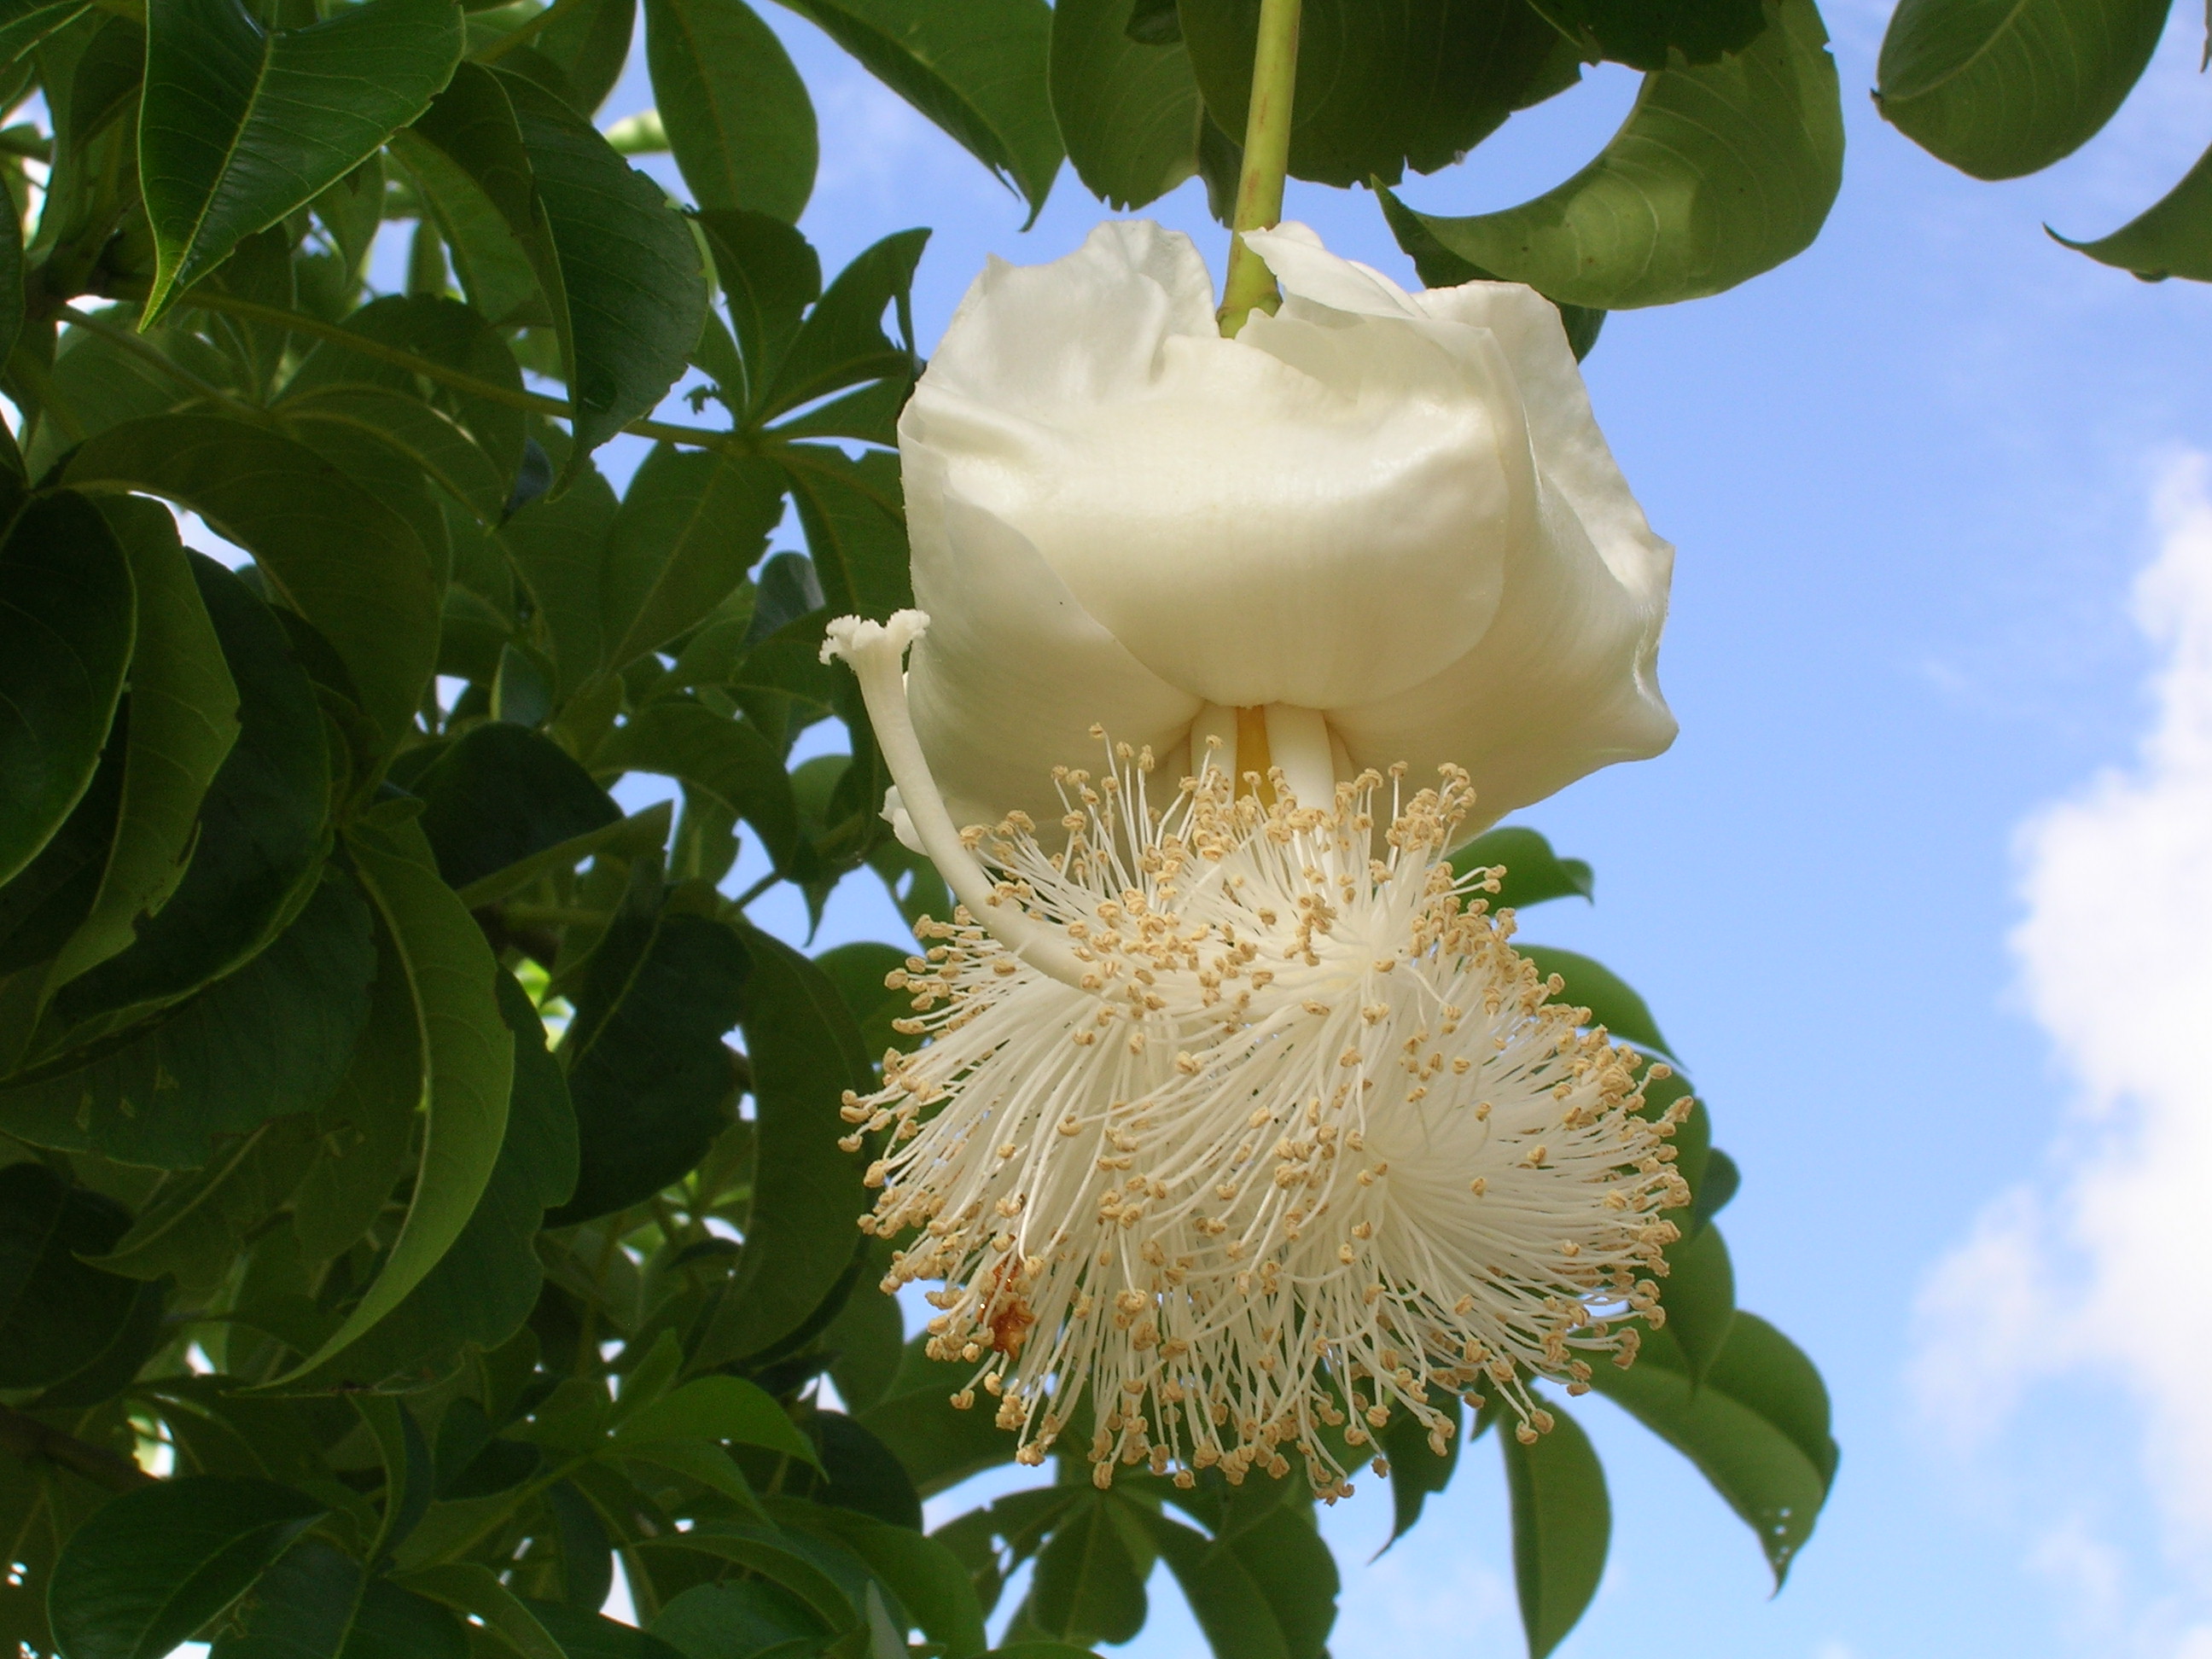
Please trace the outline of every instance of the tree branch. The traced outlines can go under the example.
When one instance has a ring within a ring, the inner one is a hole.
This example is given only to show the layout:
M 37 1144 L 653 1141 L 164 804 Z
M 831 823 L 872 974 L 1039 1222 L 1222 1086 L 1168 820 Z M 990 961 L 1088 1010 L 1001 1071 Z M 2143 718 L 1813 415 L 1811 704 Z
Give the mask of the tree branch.
M 154 1479 L 127 1457 L 49 1425 L 26 1413 L 0 1404 L 0 1449 L 27 1462 L 45 1462 L 66 1469 L 119 1493 L 154 1483 Z

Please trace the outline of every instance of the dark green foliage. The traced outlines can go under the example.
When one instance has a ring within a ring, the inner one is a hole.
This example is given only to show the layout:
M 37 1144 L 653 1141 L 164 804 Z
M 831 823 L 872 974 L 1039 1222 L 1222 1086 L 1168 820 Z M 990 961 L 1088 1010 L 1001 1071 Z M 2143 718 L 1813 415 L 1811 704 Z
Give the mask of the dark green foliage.
M 194 1638 L 220 1659 L 1080 1659 L 1176 1594 L 1223 1659 L 1323 1659 L 1339 1576 L 1307 1483 L 1206 1470 L 1187 1488 L 1138 1467 L 1091 1486 L 1066 1425 L 1064 1466 L 928 1534 L 923 1499 L 1009 1462 L 971 1364 L 929 1357 L 878 1284 L 910 1242 L 863 1234 L 880 1135 L 854 1131 L 843 1103 L 908 1033 L 908 942 L 853 943 L 812 956 L 750 921 L 728 876 L 742 855 L 818 916 L 864 866 L 909 921 L 949 913 L 945 884 L 880 817 L 888 777 L 848 672 L 820 659 L 833 617 L 913 603 L 896 422 L 922 368 L 910 297 L 927 229 L 894 229 L 828 275 L 797 225 L 815 187 L 815 101 L 750 0 L 151 0 L 139 18 L 76 0 L 0 3 L 0 75 L 51 161 L 36 221 L 0 234 L 0 385 L 19 421 L 0 441 L 0 1395 L 64 1457 L 0 1455 L 0 1509 L 19 1551 L 0 1578 L 0 1647 L 35 1659 L 151 1659 Z M 1837 159 L 1833 80 L 1811 0 L 1308 0 L 1291 166 L 1305 178 L 1369 184 L 1453 160 L 1599 58 L 1649 78 L 1628 127 L 1550 197 L 1474 219 L 1413 215 L 1385 195 L 1391 226 L 1427 283 L 1533 281 L 1558 302 L 1578 352 L 1601 310 L 1712 291 L 1765 268 L 1808 240 L 1826 210 Z M 1059 173 L 1137 207 L 1201 176 L 1220 213 L 1239 167 L 1255 0 L 785 0 L 1010 186 L 1009 223 L 1042 208 Z M 1712 1225 L 1736 1187 L 1702 1104 L 1670 1142 L 1692 1204 L 1642 1361 L 1592 1384 L 1669 1440 L 1753 1528 L 1778 1577 L 1809 1535 L 1836 1462 L 1811 1364 L 1735 1295 Z M 1564 1419 L 1534 1443 L 1498 1404 L 1431 1398 L 1472 1438 L 1502 1423 L 1523 1607 L 1539 1652 L 1578 1614 L 1604 1563 L 1602 1479 Z M 1491 831 L 1462 854 L 1511 907 L 1594 892 L 1534 830 Z M 1655 1058 L 1668 1053 L 1642 999 L 1596 962 L 1532 950 L 1559 994 Z M 1386 1455 L 1397 1533 L 1457 1472 L 1459 1435 L 1441 1452 L 1401 1413 L 1362 1454 Z M 2131 269 L 2196 273 L 2186 200 L 2097 248 Z M 659 125 L 592 124 L 635 49 Z M 2142 21 L 2068 95 L 2076 126 L 2110 102 Z M 184 508 L 252 561 L 234 569 L 179 541 Z M 619 1559 L 641 1628 L 601 1614 Z M 685 200 L 626 159 L 665 146 Z M 1645 1109 L 1686 1095 L 1653 1064 Z

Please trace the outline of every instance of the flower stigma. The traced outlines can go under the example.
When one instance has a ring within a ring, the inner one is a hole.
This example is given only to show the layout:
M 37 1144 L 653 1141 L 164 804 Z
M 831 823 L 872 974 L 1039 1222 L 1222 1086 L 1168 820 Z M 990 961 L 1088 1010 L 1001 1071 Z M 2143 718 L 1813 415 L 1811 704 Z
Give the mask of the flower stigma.
M 1073 1434 L 1102 1488 L 1127 1466 L 1192 1484 L 1200 1469 L 1287 1475 L 1295 1453 L 1319 1497 L 1348 1496 L 1347 1462 L 1377 1456 L 1376 1433 L 1406 1413 L 1441 1455 L 1458 1424 L 1431 1391 L 1499 1399 L 1529 1441 L 1552 1423 L 1528 1385 L 1540 1375 L 1585 1392 L 1594 1361 L 1632 1362 L 1643 1323 L 1663 1323 L 1656 1283 L 1680 1231 L 1660 1213 L 1689 1200 L 1668 1143 L 1691 1102 L 1646 1115 L 1641 1084 L 1668 1074 L 1554 998 L 1564 987 L 1512 949 L 1513 913 L 1489 909 L 1501 870 L 1454 871 L 1446 855 L 1474 803 L 1466 774 L 1445 766 L 1437 787 L 1409 789 L 1401 767 L 1339 782 L 1325 805 L 1304 805 L 1279 766 L 1257 793 L 1200 754 L 1196 775 L 1156 793 L 1151 751 L 1109 743 L 1103 769 L 1054 769 L 1063 811 L 1052 850 L 1027 816 L 955 831 L 912 732 L 900 664 L 928 618 L 908 611 L 884 623 L 840 619 L 823 652 L 851 663 L 912 829 L 960 902 L 951 920 L 916 925 L 924 948 L 885 982 L 910 994 L 915 1053 L 884 1054 L 881 1090 L 844 1097 L 848 1151 L 873 1144 L 864 1231 L 896 1243 L 884 1290 L 931 1279 L 928 1355 L 974 1367 L 954 1405 L 988 1394 L 1030 1465 Z

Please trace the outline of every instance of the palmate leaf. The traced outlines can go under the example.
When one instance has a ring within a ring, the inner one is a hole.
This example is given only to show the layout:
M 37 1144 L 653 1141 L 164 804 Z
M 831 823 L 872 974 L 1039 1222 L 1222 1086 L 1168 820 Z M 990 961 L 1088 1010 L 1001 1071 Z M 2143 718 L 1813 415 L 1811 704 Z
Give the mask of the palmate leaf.
M 1290 160 L 1292 175 L 1345 186 L 1372 179 L 1395 185 L 1407 170 L 1431 173 L 1461 157 L 1516 111 L 1563 89 L 1580 75 L 1575 52 L 1560 33 L 1523 0 L 1306 0 L 1302 9 Z M 1182 38 L 1216 128 L 1238 141 L 1245 132 L 1259 8 L 1237 0 L 1181 0 Z
M 139 125 L 140 173 L 159 264 L 145 320 L 157 321 L 175 295 L 223 261 L 243 238 L 266 228 L 346 175 L 420 112 L 451 75 L 462 51 L 461 15 L 455 0 L 376 0 L 301 28 L 270 31 L 240 0 L 154 0 L 147 9 L 147 82 Z
M 325 1505 L 293 1488 L 264 1480 L 201 1474 L 157 1483 L 119 1498 L 94 1516 L 70 1540 L 56 1565 L 50 1596 L 57 1641 L 71 1659 L 160 1659 L 243 1593 L 292 1540 L 325 1513 Z
M 782 0 L 785 4 L 821 27 L 873 74 L 1011 185 L 1028 203 L 1032 224 L 1048 193 L 1064 154 L 1046 89 L 1051 15 L 1043 0 Z
M 645 0 L 647 59 L 667 143 L 701 209 L 753 210 L 795 224 L 812 191 L 817 160 L 816 117 L 805 88 L 776 35 L 743 0 Z
M 1417 230 L 1490 277 L 1526 283 L 1559 304 L 1611 310 L 1675 302 L 1720 292 L 1777 265 L 1808 246 L 1825 221 L 1840 184 L 1844 139 L 1836 76 L 1819 12 L 1810 0 L 1777 0 L 1769 25 L 1741 52 L 1709 65 L 1677 65 L 1650 74 L 1627 119 L 1604 150 L 1583 170 L 1553 191 L 1510 210 L 1462 218 L 1415 212 L 1384 191 L 1383 205 L 1402 244 L 1416 252 Z
M 0 544 L 0 586 L 9 598 L 0 618 L 0 766 L 9 783 L 0 800 L 0 883 L 21 872 L 61 825 L 92 781 L 124 682 L 136 631 L 136 605 L 130 563 L 109 527 L 88 501 L 66 495 L 24 502 L 19 494 L 9 504 L 8 532 Z
M 424 1125 L 420 1166 L 402 1229 L 369 1291 L 321 1346 L 292 1370 L 287 1381 L 312 1374 L 337 1358 L 387 1316 L 429 1274 L 460 1237 L 492 1176 L 506 1130 L 515 1063 L 514 1042 L 495 998 L 496 965 L 481 933 L 437 874 L 433 856 L 419 830 L 404 817 L 390 815 L 352 827 L 349 850 L 396 952 L 414 1005 L 422 1067 Z
M 1976 178 L 2000 180 L 2036 172 L 2073 152 L 2104 126 L 2142 75 L 2163 30 L 2172 0 L 1900 0 L 1885 33 L 1877 68 L 1876 106 L 1887 119 L 1931 154 Z
M 391 744 L 409 727 L 435 664 L 440 604 L 429 556 L 405 520 L 307 447 L 264 428 L 222 416 L 185 414 L 125 422 L 77 449 L 66 471 L 67 482 L 81 489 L 133 490 L 163 495 L 199 514 L 217 532 L 252 553 L 274 590 L 326 638 L 350 676 L 364 711 Z
M 1146 46 L 1130 39 L 1129 27 L 1135 0 L 1060 0 L 1053 11 L 1050 77 L 1054 111 L 1073 168 L 1085 186 L 1117 211 L 1142 208 L 1196 174 L 1205 105 L 1179 32 L 1172 43 Z

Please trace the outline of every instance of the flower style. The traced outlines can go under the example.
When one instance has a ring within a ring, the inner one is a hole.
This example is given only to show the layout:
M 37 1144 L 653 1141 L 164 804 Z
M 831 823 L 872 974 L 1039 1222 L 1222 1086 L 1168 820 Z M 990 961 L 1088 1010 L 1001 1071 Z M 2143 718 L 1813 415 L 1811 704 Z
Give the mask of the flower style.
M 1632 1359 L 1638 1333 L 1607 1323 L 1629 1313 L 1662 1320 L 1653 1279 L 1677 1231 L 1656 1212 L 1686 1198 L 1667 1144 L 1678 1115 L 1642 1116 L 1636 1054 L 1577 1028 L 1588 1012 L 1547 1002 L 1560 988 L 1510 949 L 1511 915 L 1488 913 L 1496 872 L 1455 876 L 1444 854 L 1473 804 L 1467 775 L 1448 767 L 1440 787 L 1411 792 L 1369 771 L 1305 807 L 1279 767 L 1268 793 L 1237 794 L 1212 755 L 1156 805 L 1152 752 L 1116 744 L 1103 774 L 1056 769 L 1064 845 L 1048 854 L 1019 811 L 989 830 L 954 828 L 911 722 L 900 666 L 929 618 L 905 611 L 884 623 L 841 619 L 823 651 L 852 664 L 915 835 L 962 902 L 953 920 L 916 929 L 932 945 L 890 981 L 913 993 L 917 1053 L 885 1055 L 884 1088 L 844 1100 L 851 1149 L 881 1136 L 867 1181 L 882 1196 L 864 1229 L 915 1241 L 896 1253 L 884 1288 L 936 1279 L 929 1352 L 975 1368 L 956 1405 L 972 1406 L 980 1384 L 1032 1464 L 1085 1419 L 1094 1480 L 1137 1463 L 1188 1485 L 1200 1468 L 1286 1474 L 1293 1449 L 1322 1497 L 1349 1494 L 1344 1466 L 1399 1409 L 1413 1414 L 1439 1452 L 1455 1426 L 1429 1391 L 1498 1387 L 1530 1440 L 1551 1421 L 1527 1391 L 1532 1373 L 1585 1389 L 1592 1356 Z
M 1673 550 L 1652 533 L 1609 454 L 1553 307 L 1525 286 L 1487 282 L 1410 295 L 1373 270 L 1332 256 L 1300 225 L 1244 236 L 1285 289 L 1279 314 L 1255 313 L 1233 340 L 1218 337 L 1206 269 L 1188 239 L 1143 222 L 1102 224 L 1075 254 L 1039 268 L 993 264 L 965 298 L 899 422 L 917 604 L 935 620 L 912 660 L 913 718 L 937 778 L 961 821 L 992 823 L 1014 807 L 1048 823 L 1060 811 L 1048 782 L 1095 722 L 1153 753 L 1170 777 L 1197 770 L 1212 738 L 1231 776 L 1283 765 L 1301 799 L 1328 801 L 1335 782 L 1401 761 L 1426 780 L 1445 763 L 1464 768 L 1475 793 L 1466 834 L 1605 763 L 1658 753 L 1675 731 L 1655 678 Z

